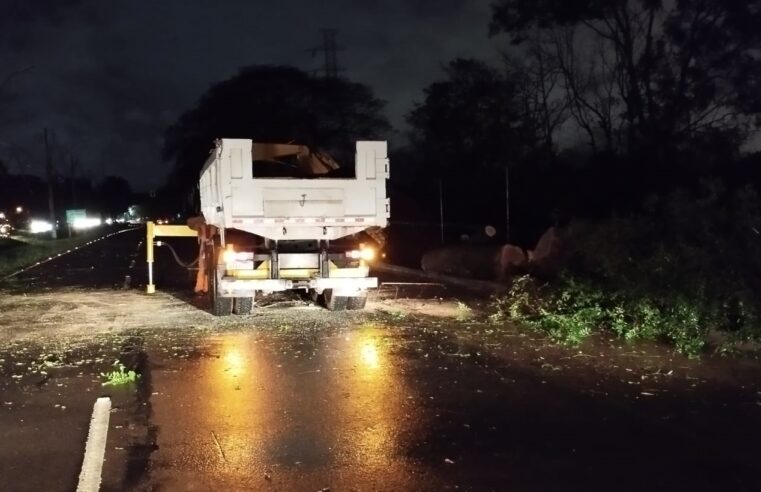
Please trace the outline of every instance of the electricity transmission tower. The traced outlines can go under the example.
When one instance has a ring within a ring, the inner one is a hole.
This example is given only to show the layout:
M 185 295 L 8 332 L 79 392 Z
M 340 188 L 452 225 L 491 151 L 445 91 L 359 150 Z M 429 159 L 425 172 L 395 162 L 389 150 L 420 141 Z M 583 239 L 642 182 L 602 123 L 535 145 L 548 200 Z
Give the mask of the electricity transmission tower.
M 324 28 L 320 30 L 322 37 L 322 45 L 312 49 L 312 56 L 316 56 L 318 52 L 323 52 L 323 65 L 322 70 L 316 70 L 315 72 L 322 71 L 325 78 L 333 79 L 338 77 L 339 72 L 343 71 L 343 68 L 339 67 L 337 59 L 337 52 L 343 49 L 337 46 L 336 39 L 338 30 L 331 28 Z

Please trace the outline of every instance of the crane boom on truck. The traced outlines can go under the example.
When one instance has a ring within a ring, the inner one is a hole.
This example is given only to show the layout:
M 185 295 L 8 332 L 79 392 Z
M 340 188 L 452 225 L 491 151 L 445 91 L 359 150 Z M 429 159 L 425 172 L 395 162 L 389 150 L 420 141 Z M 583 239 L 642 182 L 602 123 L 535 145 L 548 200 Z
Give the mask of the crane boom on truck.
M 212 312 L 217 315 L 250 313 L 257 295 L 286 290 L 301 289 L 308 291 L 316 301 L 319 297 L 329 310 L 364 309 L 368 289 L 377 287 L 379 280 L 369 275 L 369 265 L 376 253 L 371 247 L 357 239 L 357 235 L 369 229 L 385 227 L 390 216 L 390 201 L 386 194 L 386 180 L 390 177 L 386 141 L 356 141 L 355 174 L 354 178 L 339 178 L 315 175 L 335 169 L 335 161 L 324 154 L 308 154 L 305 147 L 286 144 L 255 144 L 249 139 L 219 139 L 202 169 L 199 184 L 201 217 L 189 220 L 188 225 L 198 233 L 200 248 L 196 291 L 209 293 L 212 299 Z M 306 178 L 256 177 L 260 159 L 290 152 L 296 156 L 297 166 L 307 171 Z

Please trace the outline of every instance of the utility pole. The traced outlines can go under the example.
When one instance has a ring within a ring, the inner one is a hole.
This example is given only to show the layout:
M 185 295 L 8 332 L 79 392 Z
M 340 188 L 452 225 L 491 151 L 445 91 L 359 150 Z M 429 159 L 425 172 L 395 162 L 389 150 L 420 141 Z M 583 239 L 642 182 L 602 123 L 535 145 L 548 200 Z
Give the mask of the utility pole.
M 506 227 L 505 232 L 505 240 L 508 244 L 510 240 L 510 216 L 509 193 L 509 170 L 506 164 L 504 168 L 505 182 L 505 213 L 506 211 L 505 222 Z
M 443 189 L 442 178 L 439 178 L 438 184 L 439 192 L 439 198 L 440 220 L 440 233 L 441 243 L 444 244 L 444 220 L 443 197 Z
M 338 74 L 337 55 L 337 49 L 336 40 L 337 30 L 333 29 L 322 29 L 323 39 L 324 69 L 326 78 L 337 78 Z
M 70 155 L 70 161 L 69 176 L 71 192 L 71 203 L 69 207 L 71 209 L 76 209 L 76 188 L 75 179 L 77 162 L 73 155 Z M 71 225 L 68 220 L 68 213 L 67 215 L 67 221 L 68 237 L 72 237 L 72 229 Z
M 48 187 L 48 195 L 49 217 L 52 228 L 51 233 L 52 239 L 57 239 L 57 234 L 56 219 L 54 201 L 53 185 L 54 178 L 52 158 L 47 127 L 44 130 L 44 139 L 46 162 L 46 175 Z
M 72 202 L 70 208 L 76 208 L 76 188 L 75 181 L 77 162 L 73 155 L 70 155 L 70 161 L 69 174 L 71 193 L 71 198 Z

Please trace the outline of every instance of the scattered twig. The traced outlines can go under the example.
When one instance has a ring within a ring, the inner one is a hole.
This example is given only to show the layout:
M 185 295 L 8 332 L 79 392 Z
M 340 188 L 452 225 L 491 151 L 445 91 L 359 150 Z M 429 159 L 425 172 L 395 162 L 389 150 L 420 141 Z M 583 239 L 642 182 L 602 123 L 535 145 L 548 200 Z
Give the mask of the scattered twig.
M 218 439 L 214 431 L 211 431 L 212 436 L 219 451 L 222 457 L 225 464 L 229 464 L 229 463 L 224 452 Z

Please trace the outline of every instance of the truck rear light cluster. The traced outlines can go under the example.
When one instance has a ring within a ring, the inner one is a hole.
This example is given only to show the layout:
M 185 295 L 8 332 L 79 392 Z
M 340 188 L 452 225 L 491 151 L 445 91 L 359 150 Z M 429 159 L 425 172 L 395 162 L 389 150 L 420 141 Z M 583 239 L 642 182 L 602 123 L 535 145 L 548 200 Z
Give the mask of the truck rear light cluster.
M 253 253 L 249 252 L 237 252 L 233 249 L 232 245 L 228 245 L 227 249 L 223 253 L 223 261 L 227 264 L 235 263 L 235 262 L 251 260 L 253 259 Z
M 359 259 L 367 261 L 372 261 L 375 257 L 375 250 L 370 247 L 362 247 L 357 250 L 351 250 L 346 252 L 346 256 L 352 259 Z

